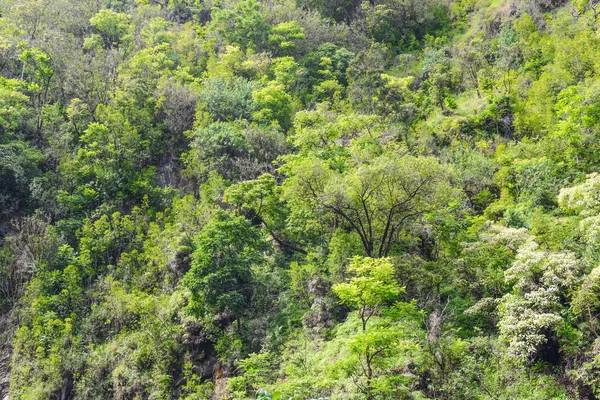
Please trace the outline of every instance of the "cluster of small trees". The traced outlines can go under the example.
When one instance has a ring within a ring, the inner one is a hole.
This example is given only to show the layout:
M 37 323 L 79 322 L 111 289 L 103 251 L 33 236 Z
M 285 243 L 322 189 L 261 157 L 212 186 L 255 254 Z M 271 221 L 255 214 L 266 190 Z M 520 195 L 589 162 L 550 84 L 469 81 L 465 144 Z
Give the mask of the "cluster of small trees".
M 313 399 L 436 399 L 592 398 L 600 393 L 597 333 L 600 329 L 599 215 L 600 209 L 598 77 L 600 47 L 594 4 L 540 4 L 523 0 L 506 8 L 480 1 L 404 1 L 236 0 L 219 2 L 191 0 L 83 1 L 0 0 L 0 329 L 0 376 L 10 376 L 10 388 L 0 380 L 0 395 L 18 399 Z

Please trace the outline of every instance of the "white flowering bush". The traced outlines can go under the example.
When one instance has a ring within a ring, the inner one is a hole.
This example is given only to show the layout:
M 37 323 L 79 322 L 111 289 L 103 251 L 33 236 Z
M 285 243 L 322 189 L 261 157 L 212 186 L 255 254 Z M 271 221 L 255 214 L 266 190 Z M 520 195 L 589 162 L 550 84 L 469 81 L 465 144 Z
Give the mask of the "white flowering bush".
M 561 189 L 558 198 L 559 205 L 563 210 L 576 213 L 581 217 L 580 226 L 582 238 L 587 244 L 600 245 L 600 174 L 594 173 L 588 175 L 585 183 L 568 188 Z
M 600 266 L 593 269 L 585 278 L 581 286 L 574 295 L 571 305 L 573 311 L 576 315 L 596 318 L 597 312 L 600 308 Z
M 584 217 L 588 217 L 596 215 L 600 209 L 600 174 L 596 173 L 588 174 L 586 181 L 584 183 L 568 188 L 561 189 L 558 196 L 558 201 L 561 208 L 578 213 Z
M 480 235 L 480 240 L 487 243 L 492 246 L 501 246 L 515 251 L 531 238 L 529 231 L 525 228 L 512 228 L 497 224 L 488 223 L 485 230 Z
M 465 292 L 477 299 L 486 297 L 499 298 L 505 291 L 504 271 L 511 266 L 518 249 L 532 237 L 526 228 L 517 229 L 506 227 L 498 224 L 486 223 L 479 233 L 477 241 L 461 243 L 462 251 L 462 257 L 456 260 L 455 264 L 457 273 L 455 279 L 458 286 Z
M 576 281 L 578 273 L 581 272 L 580 264 L 575 255 L 570 252 L 563 252 L 553 253 L 546 251 L 540 250 L 539 246 L 535 241 L 530 241 L 518 250 L 517 256 L 515 261 L 510 268 L 505 271 L 505 278 L 508 283 L 513 284 L 516 289 L 525 292 L 536 290 L 540 287 L 550 288 L 554 287 L 564 289 L 571 288 Z
M 524 361 L 528 361 L 534 358 L 540 346 L 546 343 L 547 340 L 546 333 L 555 328 L 562 319 L 558 313 L 545 311 L 543 307 L 536 307 L 536 303 L 547 303 L 543 293 L 533 293 L 534 300 L 528 299 L 517 295 L 509 294 L 505 296 L 500 308 L 501 318 L 499 325 L 502 338 L 509 343 L 507 349 L 509 357 Z
M 538 354 L 540 347 L 547 343 L 548 337 L 562 320 L 562 310 L 560 304 L 561 296 L 567 295 L 577 283 L 581 272 L 581 266 L 579 261 L 572 252 L 560 252 L 554 253 L 539 249 L 539 245 L 532 240 L 519 249 L 516 259 L 510 268 L 505 271 L 506 282 L 513 285 L 513 291 L 503 296 L 499 308 L 500 316 L 499 327 L 501 336 L 508 345 L 507 351 L 510 358 L 525 362 L 534 360 Z

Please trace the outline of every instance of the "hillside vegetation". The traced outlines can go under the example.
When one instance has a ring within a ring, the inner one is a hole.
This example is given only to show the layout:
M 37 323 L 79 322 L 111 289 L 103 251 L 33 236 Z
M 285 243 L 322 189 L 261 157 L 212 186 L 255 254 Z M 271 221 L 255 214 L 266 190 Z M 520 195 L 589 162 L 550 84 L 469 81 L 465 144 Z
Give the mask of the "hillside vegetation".
M 261 0 L 0 0 L 0 397 L 13 400 L 392 399 L 600 399 L 600 8 L 595 0 Z

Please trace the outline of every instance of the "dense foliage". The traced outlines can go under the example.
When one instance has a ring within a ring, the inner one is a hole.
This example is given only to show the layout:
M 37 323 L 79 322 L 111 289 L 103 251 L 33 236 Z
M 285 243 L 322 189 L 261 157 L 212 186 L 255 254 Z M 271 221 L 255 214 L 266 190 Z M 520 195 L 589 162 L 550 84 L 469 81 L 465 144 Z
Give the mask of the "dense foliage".
M 165 399 L 597 399 L 600 395 L 600 27 L 596 0 L 570 2 L 543 0 L 0 0 L 0 397 L 18 400 Z

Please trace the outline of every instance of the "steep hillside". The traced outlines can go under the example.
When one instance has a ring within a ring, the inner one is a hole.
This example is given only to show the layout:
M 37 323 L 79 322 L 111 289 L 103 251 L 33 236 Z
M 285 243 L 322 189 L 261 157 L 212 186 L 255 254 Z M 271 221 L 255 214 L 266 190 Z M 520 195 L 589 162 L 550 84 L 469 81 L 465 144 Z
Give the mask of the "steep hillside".
M 0 399 L 22 400 L 162 399 L 596 399 L 600 394 L 600 27 L 595 0 L 557 0 L 271 0 L 0 0 Z

